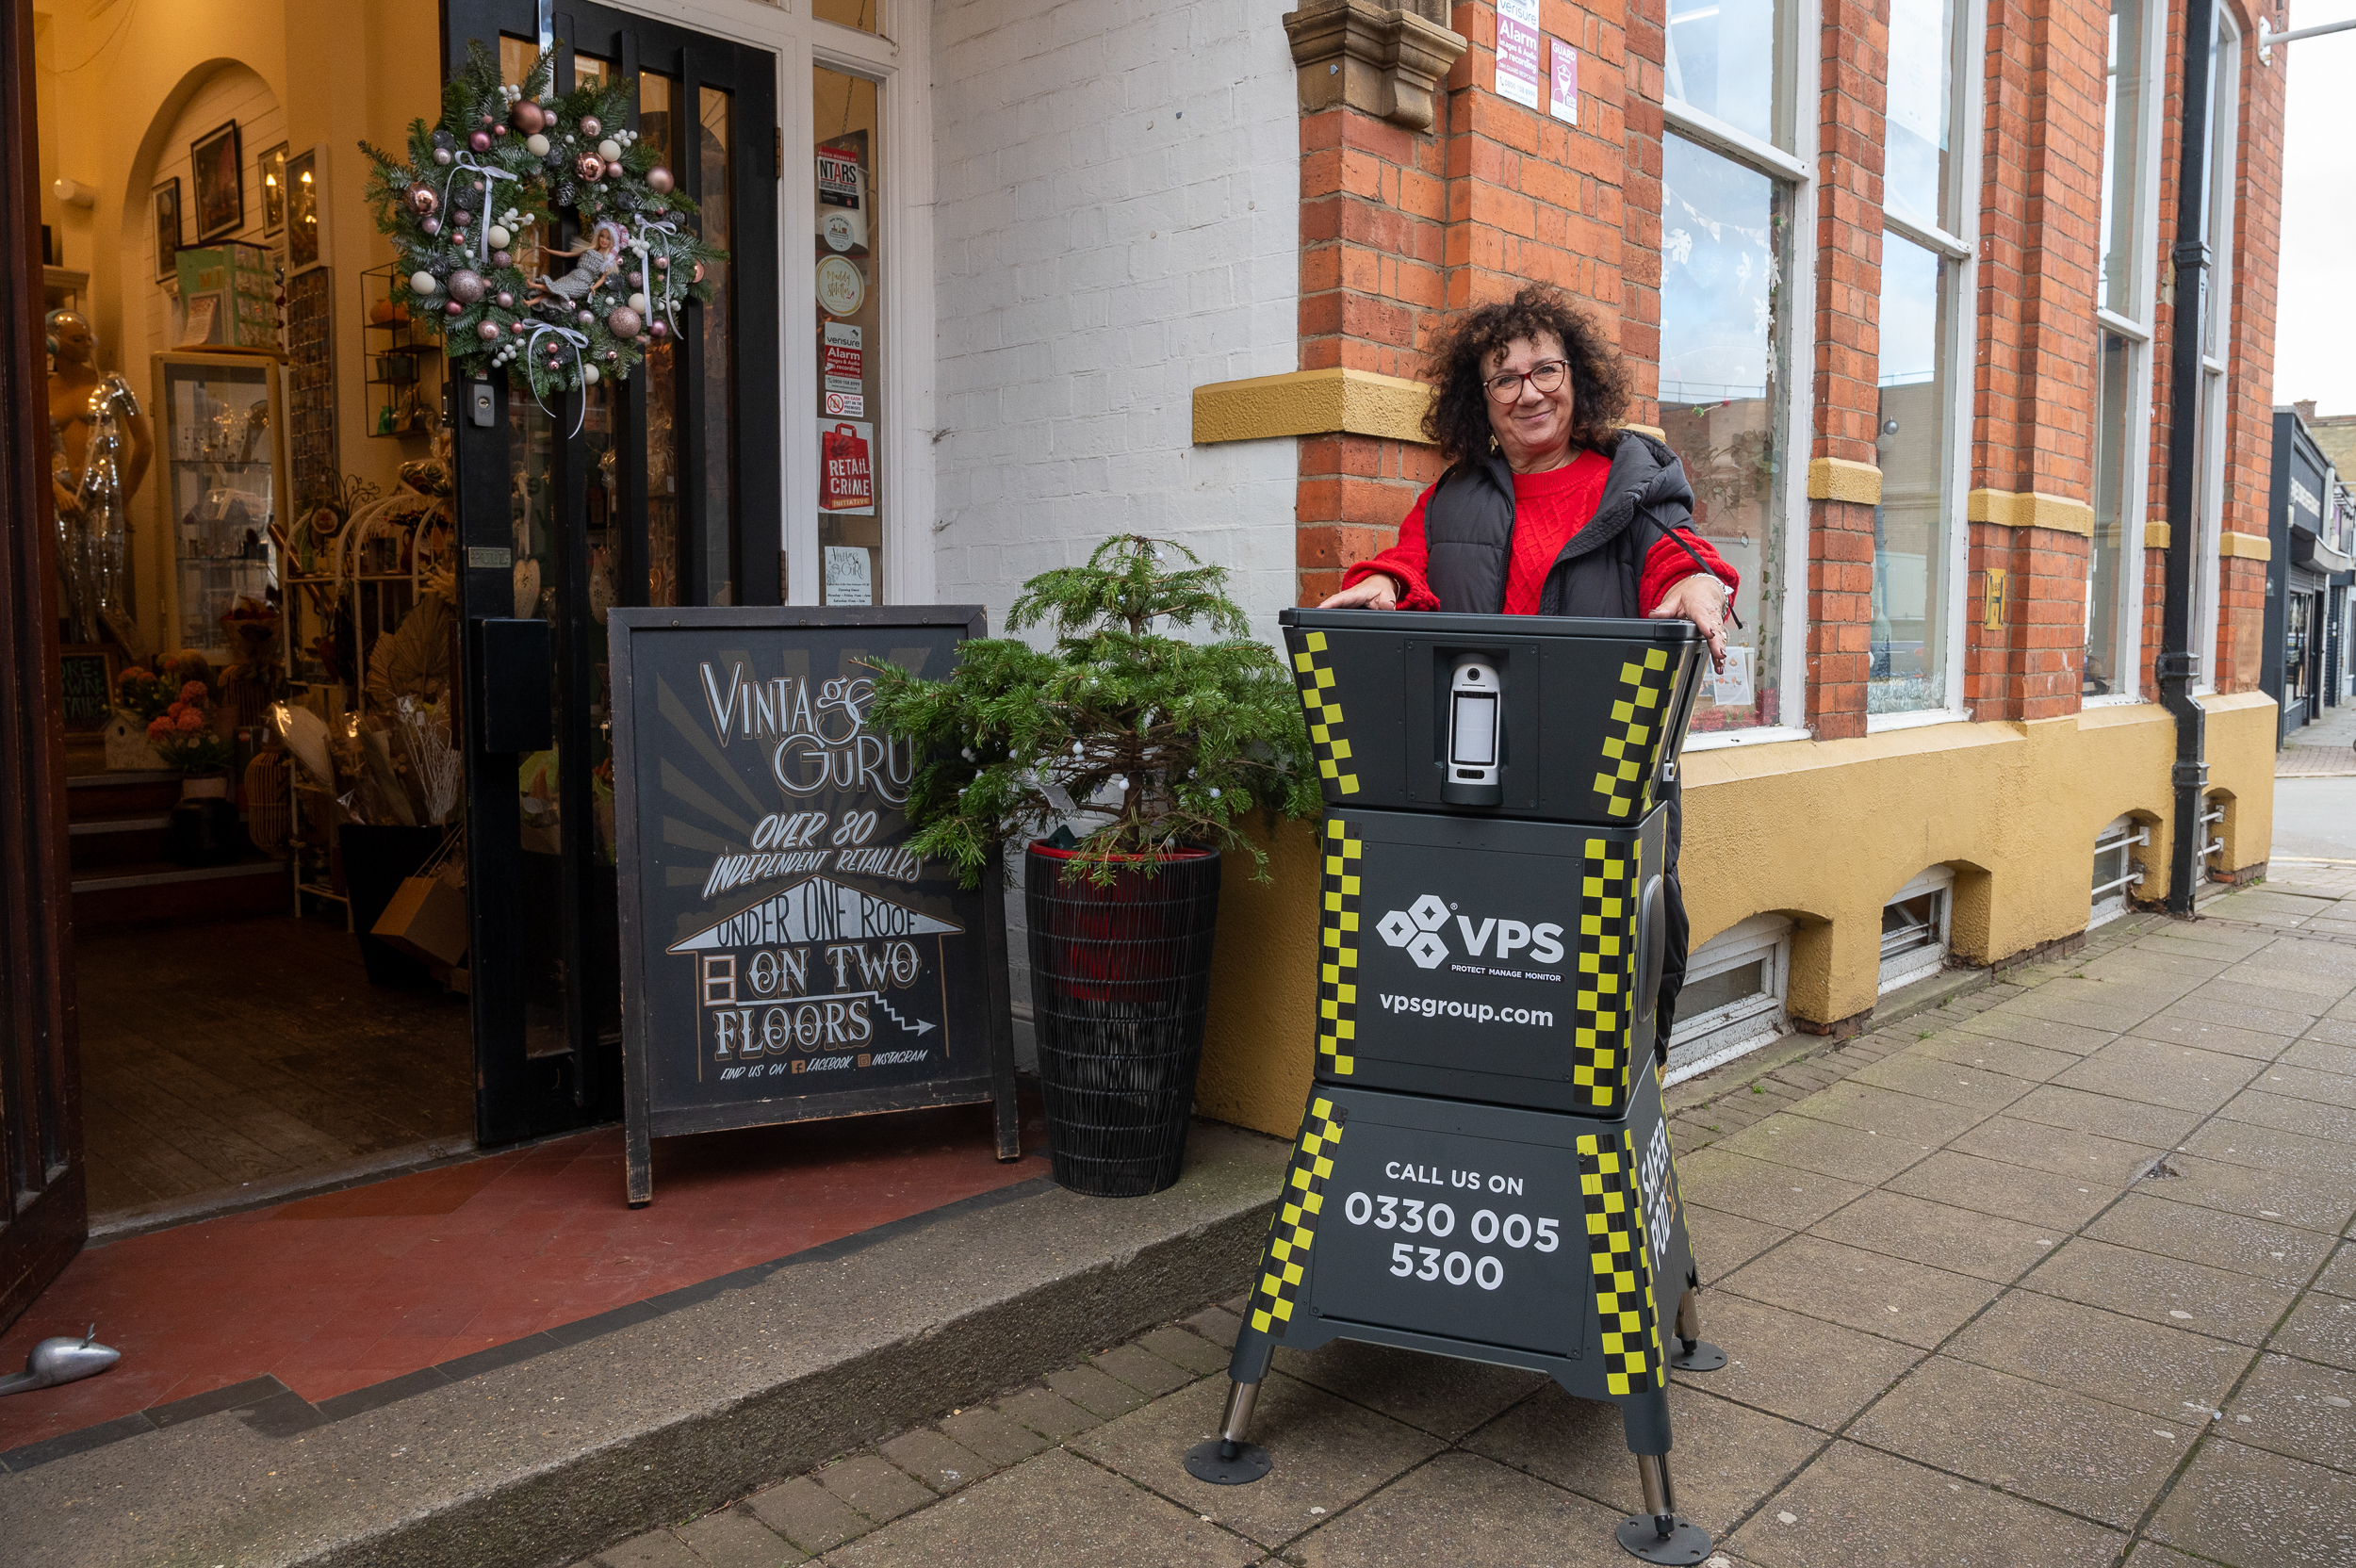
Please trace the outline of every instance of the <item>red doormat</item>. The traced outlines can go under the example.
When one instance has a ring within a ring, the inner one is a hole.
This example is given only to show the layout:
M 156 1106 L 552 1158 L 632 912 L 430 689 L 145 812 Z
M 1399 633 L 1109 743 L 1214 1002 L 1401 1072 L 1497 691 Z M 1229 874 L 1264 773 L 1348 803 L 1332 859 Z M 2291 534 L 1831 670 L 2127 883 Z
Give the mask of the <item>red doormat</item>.
M 97 1325 L 101 1340 L 124 1353 L 114 1369 L 80 1382 L 0 1399 L 0 1454 L 115 1421 L 125 1436 L 149 1428 L 139 1413 L 269 1377 L 314 1405 L 777 1259 L 1045 1175 L 1048 1163 L 1037 1153 L 1002 1166 L 994 1157 L 989 1107 L 962 1107 L 655 1141 L 656 1201 L 635 1213 L 624 1203 L 622 1132 L 610 1129 L 98 1247 L 82 1252 L 0 1341 L 0 1372 L 19 1369 L 36 1340 Z

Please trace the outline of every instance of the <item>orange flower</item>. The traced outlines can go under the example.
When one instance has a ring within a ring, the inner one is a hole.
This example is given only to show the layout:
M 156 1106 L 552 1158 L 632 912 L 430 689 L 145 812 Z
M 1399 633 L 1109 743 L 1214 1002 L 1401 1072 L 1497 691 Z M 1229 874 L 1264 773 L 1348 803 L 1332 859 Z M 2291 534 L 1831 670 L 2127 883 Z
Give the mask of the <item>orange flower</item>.
M 210 694 L 203 682 L 191 680 L 184 683 L 179 692 L 180 700 L 186 702 L 190 701 L 201 702 L 206 699 Z
M 176 722 L 176 728 L 184 733 L 193 733 L 204 727 L 204 716 L 193 708 L 182 708 Z
M 149 723 L 146 732 L 148 740 L 153 743 L 163 743 L 172 739 L 172 726 L 169 717 L 160 715 Z

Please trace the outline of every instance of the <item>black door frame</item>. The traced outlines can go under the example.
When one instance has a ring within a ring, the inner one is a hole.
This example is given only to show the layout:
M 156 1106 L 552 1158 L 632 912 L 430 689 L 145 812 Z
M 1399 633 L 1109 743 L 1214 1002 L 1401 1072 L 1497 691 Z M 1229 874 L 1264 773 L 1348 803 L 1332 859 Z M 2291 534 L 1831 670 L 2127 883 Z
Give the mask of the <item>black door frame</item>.
M 473 1019 L 478 1141 L 493 1145 L 619 1119 L 623 1090 L 617 1011 L 607 1029 L 598 994 L 618 985 L 618 956 L 591 920 L 599 877 L 589 759 L 597 725 L 583 691 L 594 657 L 586 541 L 587 448 L 574 431 L 583 407 L 579 391 L 549 402 L 560 452 L 550 475 L 551 514 L 557 518 L 557 625 L 547 662 L 519 668 L 486 650 L 486 626 L 514 618 L 509 437 L 512 390 L 504 374 L 483 382 L 453 376 L 450 389 L 460 547 Z M 773 461 L 780 416 L 777 54 L 605 6 L 574 3 L 546 18 L 532 0 L 443 0 L 445 76 L 463 69 L 471 40 L 496 49 L 500 35 L 556 45 L 558 91 L 574 86 L 574 48 L 612 61 L 626 78 L 650 67 L 676 78 L 683 141 L 675 174 L 688 196 L 702 201 L 702 164 L 692 149 L 701 87 L 724 87 L 733 95 L 729 241 L 734 332 L 732 566 L 710 561 L 700 480 L 708 464 L 700 303 L 677 335 L 679 602 L 702 604 L 715 578 L 730 578 L 736 604 L 779 604 L 783 478 Z M 533 918 L 523 881 L 517 751 L 492 749 L 503 683 L 522 692 L 553 691 L 562 854 L 563 1048 L 534 1052 L 528 1047 L 524 934 Z M 622 551 L 614 574 L 616 605 L 643 606 L 647 585 L 646 375 L 614 389 L 614 439 L 641 457 L 619 466 Z M 487 392 L 491 417 L 479 425 L 470 412 Z

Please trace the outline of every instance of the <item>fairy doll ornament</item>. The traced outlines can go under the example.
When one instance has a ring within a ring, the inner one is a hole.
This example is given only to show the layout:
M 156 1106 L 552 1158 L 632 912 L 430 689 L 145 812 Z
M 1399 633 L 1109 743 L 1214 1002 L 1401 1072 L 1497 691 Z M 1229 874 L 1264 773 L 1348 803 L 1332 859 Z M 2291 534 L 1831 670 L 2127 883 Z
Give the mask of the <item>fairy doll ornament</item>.
M 627 231 L 618 223 L 600 220 L 581 247 L 574 250 L 552 250 L 547 253 L 549 256 L 578 256 L 581 260 L 562 278 L 554 278 L 544 272 L 532 284 L 527 302 L 552 300 L 576 307 L 582 305 L 592 292 L 606 282 L 621 264 L 628 238 Z

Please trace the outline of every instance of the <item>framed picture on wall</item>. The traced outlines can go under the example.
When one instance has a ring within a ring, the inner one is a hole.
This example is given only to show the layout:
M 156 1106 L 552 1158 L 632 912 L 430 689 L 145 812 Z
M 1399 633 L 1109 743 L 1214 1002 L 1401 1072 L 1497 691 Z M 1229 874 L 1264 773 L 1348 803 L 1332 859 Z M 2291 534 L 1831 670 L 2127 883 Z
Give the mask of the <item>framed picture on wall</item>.
M 176 279 L 176 253 L 182 243 L 181 199 L 181 181 L 176 175 L 155 186 L 153 194 L 156 268 L 155 277 L 158 282 Z
M 317 183 L 317 149 L 311 149 L 286 160 L 288 269 L 290 272 L 319 264 L 323 260 L 319 228 L 319 205 Z
M 263 153 L 257 162 L 263 201 L 266 237 L 277 235 L 285 228 L 287 209 L 286 185 L 287 155 L 287 145 L 282 142 Z
M 244 226 L 241 158 L 237 125 L 235 120 L 191 143 L 190 155 L 199 243 L 232 235 Z

